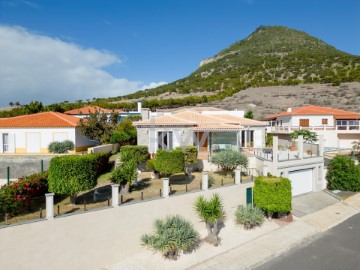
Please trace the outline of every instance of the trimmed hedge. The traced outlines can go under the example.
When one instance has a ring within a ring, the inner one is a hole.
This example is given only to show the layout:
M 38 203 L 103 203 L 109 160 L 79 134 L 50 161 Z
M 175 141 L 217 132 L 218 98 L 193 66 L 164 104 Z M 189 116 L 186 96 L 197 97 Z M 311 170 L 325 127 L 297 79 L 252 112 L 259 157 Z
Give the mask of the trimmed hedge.
M 198 151 L 196 146 L 186 146 L 185 149 L 184 157 L 185 161 L 185 166 L 189 166 L 193 164 L 197 164 L 198 160 Z
M 92 156 L 93 154 L 96 160 L 96 165 L 97 175 L 103 174 L 104 173 L 108 171 L 109 167 L 109 161 L 111 154 L 112 156 L 111 152 L 107 153 L 99 153 L 91 154 Z
M 81 191 L 85 191 L 90 189 L 96 186 L 98 172 L 97 168 L 99 165 L 98 163 L 100 159 L 98 155 L 90 154 L 92 155 L 71 155 L 53 158 L 50 162 L 48 182 L 49 186 L 49 191 L 58 194 L 65 194 L 69 195 L 74 196 Z
M 122 146 L 120 150 L 122 156 L 130 157 L 136 164 L 137 165 L 141 163 L 146 161 L 148 158 L 149 157 L 148 148 L 147 146 L 137 145 L 125 145 L 127 146 Z
M 360 165 L 355 165 L 355 162 L 349 157 L 341 155 L 337 155 L 329 162 L 326 178 L 328 181 L 328 188 L 331 190 L 336 190 L 351 191 L 356 192 L 360 191 Z
M 161 175 L 168 176 L 175 173 L 180 173 L 184 171 L 185 162 L 184 159 L 184 153 L 180 150 L 164 151 L 166 150 L 158 150 L 157 153 L 155 164 L 155 168 Z
M 254 204 L 258 207 L 269 213 L 287 213 L 291 211 L 292 207 L 292 200 L 291 183 L 289 179 L 280 177 L 270 176 L 260 176 L 255 179 L 254 188 Z

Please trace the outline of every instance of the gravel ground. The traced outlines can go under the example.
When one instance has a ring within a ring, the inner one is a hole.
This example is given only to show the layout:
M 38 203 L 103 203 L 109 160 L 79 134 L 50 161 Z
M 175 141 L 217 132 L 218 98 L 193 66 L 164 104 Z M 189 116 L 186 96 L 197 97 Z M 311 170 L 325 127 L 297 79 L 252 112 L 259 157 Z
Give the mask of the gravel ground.
M 142 269 L 146 270 L 169 269 L 175 270 L 186 269 L 222 253 L 269 232 L 275 230 L 281 226 L 285 226 L 287 223 L 280 224 L 273 221 L 265 221 L 262 226 L 251 230 L 246 230 L 241 227 L 236 225 L 232 219 L 233 214 L 228 213 L 228 217 L 225 221 L 225 227 L 220 231 L 221 245 L 217 247 L 215 247 L 207 243 L 203 242 L 198 249 L 190 254 L 181 254 L 179 258 L 175 261 L 168 260 L 162 257 L 160 253 L 155 253 L 144 246 L 142 252 L 118 263 L 118 264 L 103 268 L 101 270 L 121 270 L 125 269 L 130 270 L 138 270 Z M 204 229 L 200 233 L 203 238 L 206 236 L 205 224 Z

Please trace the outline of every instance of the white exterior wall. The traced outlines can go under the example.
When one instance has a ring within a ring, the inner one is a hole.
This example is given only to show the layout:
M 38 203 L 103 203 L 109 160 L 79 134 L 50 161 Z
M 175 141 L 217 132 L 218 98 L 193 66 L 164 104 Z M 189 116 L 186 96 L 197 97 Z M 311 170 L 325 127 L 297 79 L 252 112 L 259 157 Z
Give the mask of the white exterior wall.
M 40 141 L 40 149 L 47 149 L 49 144 L 54 141 L 54 138 L 61 138 L 73 141 L 75 144 L 75 128 L 16 128 L 10 129 L 12 128 L 0 128 L 1 146 L 1 153 L 3 153 L 3 149 L 2 134 L 5 133 L 9 134 L 9 153 L 26 152 L 27 146 L 27 134 L 38 134 Z
M 265 146 L 265 128 L 254 129 L 254 147 L 256 148 L 260 148 Z
M 292 126 L 300 126 L 300 119 L 309 119 L 309 126 L 329 126 L 333 127 L 334 125 L 334 119 L 332 115 L 295 115 L 297 116 L 292 116 L 291 123 Z M 326 119 L 328 120 L 328 124 L 326 125 L 322 124 L 322 119 Z

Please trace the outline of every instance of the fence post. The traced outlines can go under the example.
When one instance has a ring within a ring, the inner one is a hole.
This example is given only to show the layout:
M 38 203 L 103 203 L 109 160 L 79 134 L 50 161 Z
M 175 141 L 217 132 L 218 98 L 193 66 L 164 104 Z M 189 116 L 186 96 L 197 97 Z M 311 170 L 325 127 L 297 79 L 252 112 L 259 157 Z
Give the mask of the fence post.
M 40 165 L 41 173 L 43 173 L 44 169 L 43 159 L 42 161 L 41 159 Z
M 208 190 L 208 174 L 207 172 L 203 172 L 202 175 L 202 190 Z
M 112 189 L 112 206 L 114 207 L 118 207 L 119 205 L 119 186 L 121 185 L 117 184 L 113 184 L 111 185 Z
M 235 183 L 236 185 L 240 185 L 241 181 L 241 169 L 235 169 Z
M 162 197 L 164 198 L 168 198 L 169 196 L 169 178 L 163 178 L 163 190 Z
M 7 166 L 7 185 L 11 184 L 10 183 L 10 168 L 11 167 Z
M 53 219 L 54 217 L 54 193 L 47 193 L 45 194 L 46 198 L 46 219 Z

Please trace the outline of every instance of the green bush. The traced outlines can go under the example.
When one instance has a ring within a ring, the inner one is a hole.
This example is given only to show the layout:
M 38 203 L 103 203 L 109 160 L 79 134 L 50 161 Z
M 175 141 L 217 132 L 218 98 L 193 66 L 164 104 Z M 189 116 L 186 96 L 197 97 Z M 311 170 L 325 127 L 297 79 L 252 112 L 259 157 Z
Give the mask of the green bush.
M 128 183 L 130 185 L 135 181 L 137 177 L 136 164 L 132 161 L 127 161 L 129 162 L 125 162 L 121 163 L 118 167 L 116 167 L 112 173 L 112 180 L 116 183 L 123 185 L 124 185 Z
M 152 159 L 150 159 L 146 161 L 146 168 L 156 171 L 156 159 L 154 158 Z
M 258 207 L 254 206 L 250 205 L 250 204 L 246 206 L 246 207 L 242 205 L 239 205 L 235 213 L 235 222 L 238 224 L 243 225 L 245 229 L 250 229 L 256 226 L 260 226 L 264 221 L 265 218 L 263 210 Z
M 288 213 L 292 208 L 292 202 L 291 183 L 289 179 L 280 177 L 270 176 L 260 176 L 255 179 L 254 188 L 254 204 L 262 209 L 271 215 L 273 213 Z
M 198 160 L 198 151 L 196 146 L 186 146 L 184 150 L 184 156 L 185 166 L 189 166 L 193 164 L 197 164 Z M 180 146 L 179 148 L 181 149 Z
M 185 253 L 189 253 L 194 250 L 199 246 L 200 240 L 200 236 L 198 232 L 194 229 L 192 224 L 181 217 L 177 215 L 173 216 L 168 216 L 163 220 L 159 219 L 154 222 L 155 233 L 151 235 L 146 234 L 141 237 L 142 245 L 148 246 L 152 248 L 156 251 L 161 252 L 164 257 L 171 259 L 176 260 L 179 255 L 180 251 Z
M 70 150 L 73 150 L 74 148 L 74 144 L 73 142 L 69 140 L 64 140 L 66 141 L 60 142 L 56 141 L 49 144 L 48 149 L 49 152 L 52 153 L 66 153 Z
M 23 208 L 30 204 L 30 199 L 32 198 L 41 196 L 47 193 L 48 187 L 47 182 L 48 172 L 43 172 L 30 175 L 24 178 L 19 178 L 18 181 L 11 183 L 8 185 L 3 185 L 0 189 L 0 212 L 6 213 L 11 216 L 15 216 L 19 214 Z
M 122 146 L 120 150 L 121 155 L 121 159 L 124 161 L 132 160 L 138 165 L 143 162 L 145 162 L 148 158 L 149 157 L 148 148 L 147 146 L 135 145 L 125 145 L 127 146 Z
M 175 173 L 180 173 L 184 171 L 185 163 L 184 158 L 184 154 L 182 151 L 176 150 L 168 151 L 162 150 L 158 150 L 157 153 L 155 164 L 155 168 L 161 175 L 168 176 Z
M 329 162 L 326 178 L 328 182 L 328 188 L 332 190 L 352 191 L 356 192 L 360 191 L 360 165 L 355 165 L 355 162 L 349 157 L 341 155 L 337 155 Z
M 248 166 L 248 159 L 246 156 L 239 152 L 231 150 L 226 150 L 214 155 L 211 159 L 211 162 L 221 167 L 222 170 L 228 174 L 233 172 L 236 168 L 237 166 L 241 166 L 245 168 Z
M 50 162 L 48 184 L 49 182 L 49 191 L 53 192 L 57 194 L 66 194 L 71 196 L 72 203 L 75 203 L 76 196 L 79 192 L 88 190 L 95 187 L 97 182 L 97 178 L 98 172 L 97 173 L 98 160 L 97 156 L 92 154 L 93 155 L 71 155 L 53 158 Z

